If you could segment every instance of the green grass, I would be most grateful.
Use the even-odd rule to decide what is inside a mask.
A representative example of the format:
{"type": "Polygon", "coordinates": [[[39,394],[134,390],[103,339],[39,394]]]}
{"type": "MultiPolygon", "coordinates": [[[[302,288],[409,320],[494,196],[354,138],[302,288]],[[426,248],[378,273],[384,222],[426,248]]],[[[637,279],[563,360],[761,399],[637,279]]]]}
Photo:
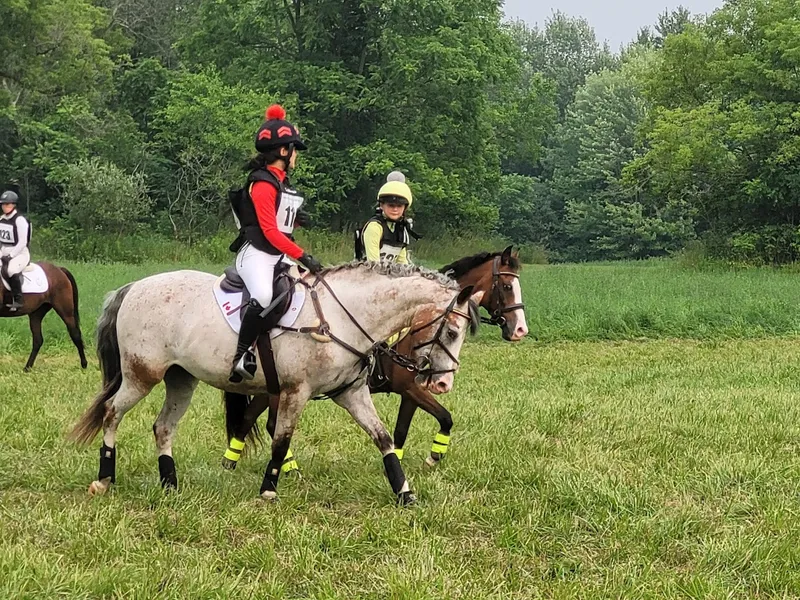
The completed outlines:
{"type": "MultiPolygon", "coordinates": [[[[118,485],[107,498],[88,499],[85,489],[96,474],[98,441],[86,450],[66,443],[64,435],[98,389],[99,375],[94,360],[84,373],[56,316],[45,321],[45,345],[33,374],[21,374],[30,338],[25,319],[0,321],[0,598],[608,598],[759,598],[800,596],[800,436],[796,299],[800,285],[793,273],[771,270],[691,271],[666,262],[632,264],[525,267],[524,288],[533,338],[513,347],[499,341],[498,331],[485,328],[479,342],[466,345],[455,391],[444,399],[456,422],[451,452],[435,472],[422,466],[436,428],[432,418],[420,413],[412,427],[404,464],[421,503],[411,510],[395,509],[378,452],[342,410],[327,402],[312,403],[304,414],[294,445],[306,477],[282,480],[278,505],[265,505],[256,498],[267,457],[264,451],[248,456],[233,475],[218,466],[225,442],[219,393],[201,385],[174,446],[182,491],[165,497],[159,489],[151,428],[164,396],[160,387],[125,418],[119,436],[118,485]]],[[[171,264],[115,265],[70,264],[81,286],[85,336],[90,340],[104,293],[131,280],[177,267],[171,264]]],[[[378,396],[377,403],[386,424],[393,425],[397,402],[378,396]]]]}
{"type": "MultiPolygon", "coordinates": [[[[693,270],[669,261],[572,265],[526,265],[523,271],[522,284],[531,336],[539,341],[571,341],[676,338],[709,339],[753,338],[800,335],[800,274],[777,269],[719,270],[693,270]]],[[[155,273],[187,267],[221,274],[224,264],[172,263],[147,263],[136,265],[113,265],[59,262],[69,267],[75,275],[81,291],[81,314],[87,341],[91,338],[104,296],[107,292],[133,280],[155,273]]],[[[31,343],[26,319],[7,319],[0,322],[0,353],[23,352],[31,343]]],[[[45,353],[54,348],[67,348],[70,344],[66,331],[53,313],[45,319],[45,353]]],[[[496,339],[495,331],[484,330],[480,340],[496,339]]],[[[436,267],[442,263],[425,263],[436,267]]]]}
{"type": "Polygon", "coordinates": [[[531,332],[538,340],[614,340],[644,338],[677,338],[716,339],[800,335],[800,275],[787,270],[765,269],[730,270],[698,270],[683,268],[677,263],[668,261],[649,262],[542,266],[525,266],[523,280],[523,292],[531,332]]]}
{"type": "MultiPolygon", "coordinates": [[[[676,341],[468,345],[455,391],[445,399],[456,421],[451,452],[435,472],[422,467],[436,424],[421,414],[412,427],[404,465],[421,502],[415,509],[395,509],[377,450],[342,410],[327,402],[311,403],[303,416],[294,444],[305,478],[282,480],[278,505],[262,504],[256,497],[267,457],[264,452],[248,456],[232,475],[219,467],[224,440],[219,394],[202,385],[178,433],[175,450],[182,491],[165,497],[159,489],[151,427],[164,396],[160,388],[128,414],[119,431],[118,485],[108,497],[88,499],[85,489],[96,474],[98,442],[83,450],[66,442],[63,435],[95,392],[100,377],[95,366],[81,373],[71,353],[49,351],[31,375],[19,373],[25,356],[17,353],[0,357],[0,384],[4,392],[0,415],[0,598],[612,598],[763,598],[800,596],[800,459],[800,416],[797,338],[717,342],[676,341]]],[[[386,423],[393,423],[397,402],[379,396],[376,401],[386,423]]]]}

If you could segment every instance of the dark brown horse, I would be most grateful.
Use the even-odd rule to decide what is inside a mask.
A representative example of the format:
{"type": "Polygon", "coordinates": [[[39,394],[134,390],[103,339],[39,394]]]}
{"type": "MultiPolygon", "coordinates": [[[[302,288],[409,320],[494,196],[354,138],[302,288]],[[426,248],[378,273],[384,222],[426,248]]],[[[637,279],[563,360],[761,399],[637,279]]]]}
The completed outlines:
{"type": "MultiPolygon", "coordinates": [[[[506,341],[518,341],[528,334],[519,282],[520,262],[517,254],[509,247],[502,252],[491,253],[485,252],[464,258],[440,269],[458,282],[461,287],[474,286],[473,298],[491,314],[484,322],[499,326],[506,341]]],[[[415,373],[395,363],[387,355],[379,355],[377,368],[373,372],[369,382],[371,393],[396,393],[402,397],[394,433],[395,451],[401,459],[411,421],[418,407],[432,415],[439,422],[440,430],[435,437],[427,463],[432,466],[438,463],[447,451],[453,422],[450,412],[438,402],[431,393],[415,382],[415,373]]],[[[229,446],[223,466],[234,469],[245,439],[258,440],[260,435],[255,420],[269,407],[267,431],[272,436],[275,426],[279,399],[260,394],[251,398],[242,395],[229,393],[225,395],[226,423],[229,446]]],[[[395,348],[399,354],[410,356],[421,338],[431,333],[419,330],[415,335],[408,335],[395,344],[395,348]]],[[[297,464],[289,451],[283,466],[285,472],[297,469],[297,464]]]]}
{"type": "Polygon", "coordinates": [[[37,262],[45,272],[48,282],[48,290],[43,293],[24,293],[23,298],[23,307],[16,311],[10,311],[7,305],[11,303],[10,293],[1,286],[2,294],[0,309],[0,318],[28,316],[33,340],[31,353],[24,369],[27,373],[31,369],[43,343],[42,328],[42,321],[50,310],[54,309],[65,324],[70,336],[78,351],[82,369],[88,367],[79,323],[78,300],[78,288],[73,276],[67,269],[45,262],[37,262]]]}

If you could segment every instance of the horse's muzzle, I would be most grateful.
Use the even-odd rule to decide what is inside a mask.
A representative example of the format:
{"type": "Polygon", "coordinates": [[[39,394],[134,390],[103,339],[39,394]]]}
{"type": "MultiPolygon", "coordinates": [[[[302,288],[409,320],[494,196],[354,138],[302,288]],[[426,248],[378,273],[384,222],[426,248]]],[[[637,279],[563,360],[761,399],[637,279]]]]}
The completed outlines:
{"type": "Polygon", "coordinates": [[[450,392],[453,387],[454,377],[453,373],[448,373],[446,374],[436,375],[428,380],[427,387],[428,391],[435,395],[444,394],[450,392]]]}

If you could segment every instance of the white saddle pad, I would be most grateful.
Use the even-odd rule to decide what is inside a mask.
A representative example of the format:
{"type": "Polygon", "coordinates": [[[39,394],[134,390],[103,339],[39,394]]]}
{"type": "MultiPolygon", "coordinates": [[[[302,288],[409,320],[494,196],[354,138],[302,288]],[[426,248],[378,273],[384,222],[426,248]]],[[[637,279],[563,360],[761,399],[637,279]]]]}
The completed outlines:
{"type": "MultiPolygon", "coordinates": [[[[241,327],[241,311],[243,292],[230,293],[222,289],[220,284],[226,276],[222,275],[214,282],[213,291],[220,310],[233,331],[238,334],[241,327]]],[[[293,327],[305,302],[305,289],[301,284],[295,287],[291,304],[279,322],[280,327],[293,327]]],[[[270,333],[271,340],[285,332],[280,329],[273,329],[270,333]]]]}
{"type": "MultiPolygon", "coordinates": [[[[33,262],[25,268],[22,273],[23,278],[22,285],[22,292],[31,294],[38,293],[44,293],[48,291],[49,285],[46,274],[41,266],[33,262]]],[[[10,284],[2,277],[2,283],[5,288],[10,291],[10,284]]]]}

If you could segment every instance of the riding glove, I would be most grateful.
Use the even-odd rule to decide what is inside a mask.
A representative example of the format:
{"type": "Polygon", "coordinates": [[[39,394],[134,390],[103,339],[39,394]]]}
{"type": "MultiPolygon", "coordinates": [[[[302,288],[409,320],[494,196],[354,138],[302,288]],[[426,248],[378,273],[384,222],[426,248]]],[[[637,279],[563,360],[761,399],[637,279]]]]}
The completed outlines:
{"type": "Polygon", "coordinates": [[[312,274],[316,274],[320,272],[323,268],[320,262],[318,261],[312,256],[306,253],[305,253],[299,258],[299,262],[305,266],[312,274]]]}

